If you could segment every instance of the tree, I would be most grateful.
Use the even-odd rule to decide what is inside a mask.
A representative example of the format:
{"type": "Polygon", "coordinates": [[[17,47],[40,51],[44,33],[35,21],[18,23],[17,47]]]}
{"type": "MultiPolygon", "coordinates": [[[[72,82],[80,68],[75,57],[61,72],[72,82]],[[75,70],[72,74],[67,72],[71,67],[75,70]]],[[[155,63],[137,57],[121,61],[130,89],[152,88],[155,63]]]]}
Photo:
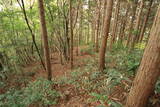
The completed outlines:
{"type": "Polygon", "coordinates": [[[21,0],[21,4],[20,1],[18,0],[17,1],[20,7],[21,7],[21,9],[23,11],[24,17],[25,18],[25,22],[26,22],[27,26],[31,34],[32,37],[32,40],[37,52],[37,53],[40,59],[41,63],[44,69],[46,69],[45,66],[39,51],[38,46],[35,39],[35,34],[33,32],[32,28],[31,27],[29,23],[29,20],[28,20],[27,13],[26,13],[25,4],[24,4],[24,0],[21,0]],[[21,5],[22,4],[22,5],[21,5]]]}
{"type": "Polygon", "coordinates": [[[45,17],[45,13],[44,9],[43,0],[38,0],[39,6],[40,21],[41,26],[41,30],[43,38],[44,52],[45,62],[46,66],[46,70],[48,73],[48,80],[51,80],[52,78],[51,64],[50,60],[50,56],[48,42],[48,37],[46,25],[45,17]]]}
{"type": "Polygon", "coordinates": [[[95,47],[95,51],[98,52],[99,50],[99,43],[100,29],[100,22],[101,12],[101,8],[102,2],[98,0],[97,1],[97,6],[95,14],[96,14],[96,36],[95,47]]]}
{"type": "Polygon", "coordinates": [[[111,49],[113,44],[115,41],[117,36],[116,35],[118,22],[118,18],[120,6],[120,0],[116,0],[116,6],[114,7],[116,7],[114,15],[114,20],[113,24],[112,28],[113,26],[112,31],[112,37],[110,45],[110,49],[111,49]]]}
{"type": "Polygon", "coordinates": [[[150,0],[148,9],[147,10],[147,14],[144,19],[142,26],[142,27],[139,38],[139,42],[140,42],[144,39],[143,38],[145,31],[147,23],[147,22],[149,18],[150,13],[153,2],[153,0],[150,0]]]}
{"type": "Polygon", "coordinates": [[[139,30],[140,27],[140,23],[143,10],[144,4],[144,0],[141,0],[141,1],[138,14],[136,22],[135,29],[137,32],[135,38],[134,37],[133,42],[137,42],[138,41],[140,29],[139,30]]]}
{"type": "Polygon", "coordinates": [[[157,80],[160,74],[160,66],[159,68],[160,60],[160,40],[160,7],[160,5],[156,16],[151,30],[150,37],[149,41],[144,53],[141,63],[140,67],[136,76],[132,87],[131,90],[127,99],[126,107],[146,107],[147,103],[148,100],[150,95],[153,91],[157,80]]]}
{"type": "Polygon", "coordinates": [[[127,26],[125,25],[127,25],[127,21],[126,21],[128,17],[129,9],[129,4],[128,3],[124,5],[126,5],[126,7],[124,16],[120,16],[122,17],[121,20],[121,26],[119,35],[119,39],[118,39],[122,44],[122,42],[125,37],[125,30],[127,26]]]}
{"type": "Polygon", "coordinates": [[[110,25],[112,13],[113,1],[114,0],[108,0],[107,3],[107,8],[106,12],[107,10],[106,18],[104,26],[105,26],[104,29],[104,33],[102,38],[102,42],[99,55],[100,55],[99,60],[99,68],[102,72],[104,70],[105,66],[105,57],[107,42],[109,34],[110,25]]]}
{"type": "Polygon", "coordinates": [[[101,24],[102,22],[101,31],[101,35],[102,35],[104,31],[103,32],[104,28],[104,24],[106,15],[107,1],[108,0],[105,0],[101,3],[103,3],[103,11],[102,20],[101,24]]]}
{"type": "Polygon", "coordinates": [[[83,25],[82,27],[83,21],[83,4],[82,0],[79,0],[79,8],[80,6],[79,11],[79,27],[78,25],[79,29],[78,35],[77,40],[78,38],[77,45],[77,55],[79,55],[79,47],[81,43],[82,36],[83,30],[83,25]]]}
{"type": "Polygon", "coordinates": [[[70,11],[70,37],[71,35],[70,39],[71,37],[70,45],[71,43],[70,50],[70,60],[71,70],[73,67],[73,19],[72,14],[73,16],[72,11],[72,0],[69,1],[70,11]]]}
{"type": "Polygon", "coordinates": [[[129,32],[126,46],[129,47],[129,45],[130,45],[133,32],[133,26],[135,18],[137,7],[138,0],[134,0],[133,3],[132,8],[131,12],[132,10],[132,16],[129,27],[129,32]]]}
{"type": "Polygon", "coordinates": [[[141,18],[144,5],[144,0],[141,0],[140,6],[137,18],[134,31],[137,33],[131,37],[133,37],[132,42],[131,48],[133,49],[135,45],[135,44],[138,40],[139,34],[140,29],[139,31],[140,20],[141,18]]]}

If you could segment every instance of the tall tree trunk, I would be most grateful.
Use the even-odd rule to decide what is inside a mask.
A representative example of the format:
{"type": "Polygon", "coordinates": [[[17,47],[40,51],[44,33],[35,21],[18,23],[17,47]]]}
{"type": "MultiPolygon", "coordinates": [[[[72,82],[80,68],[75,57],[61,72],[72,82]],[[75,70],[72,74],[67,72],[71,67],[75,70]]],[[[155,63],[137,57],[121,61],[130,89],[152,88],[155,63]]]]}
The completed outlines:
{"type": "Polygon", "coordinates": [[[67,48],[66,51],[67,51],[66,54],[67,61],[69,61],[70,51],[70,44],[69,31],[69,22],[67,18],[65,20],[65,30],[66,42],[67,47],[66,45],[67,48]]]}
{"type": "Polygon", "coordinates": [[[144,21],[142,25],[142,27],[139,38],[139,42],[140,42],[144,39],[143,38],[145,31],[147,23],[150,13],[153,1],[154,0],[150,0],[149,6],[147,11],[147,15],[145,16],[144,21]]]}
{"type": "Polygon", "coordinates": [[[45,17],[45,13],[44,9],[43,0],[38,0],[39,10],[40,18],[41,30],[43,38],[44,51],[44,55],[45,59],[46,69],[48,73],[48,80],[50,80],[51,82],[52,77],[51,64],[50,59],[50,55],[48,43],[48,38],[46,24],[45,17]]]}
{"type": "MultiPolygon", "coordinates": [[[[95,32],[96,28],[95,24],[95,20],[93,18],[92,25],[92,39],[93,47],[95,47],[95,32]]],[[[94,50],[95,50],[95,49],[94,48],[94,50]]]]}
{"type": "Polygon", "coordinates": [[[117,36],[116,35],[118,22],[118,18],[120,5],[120,0],[116,0],[116,7],[114,15],[114,20],[112,28],[112,36],[110,44],[110,49],[111,49],[113,44],[115,41],[117,36]]]}
{"type": "Polygon", "coordinates": [[[107,42],[109,34],[110,25],[112,13],[113,1],[114,0],[108,0],[107,5],[107,10],[105,11],[107,11],[105,23],[104,32],[102,40],[102,42],[99,55],[100,55],[99,58],[99,68],[102,72],[104,70],[105,66],[105,57],[107,42]]]}
{"type": "Polygon", "coordinates": [[[71,69],[73,69],[73,19],[72,14],[73,16],[72,11],[72,0],[69,1],[70,11],[70,32],[71,40],[70,45],[71,43],[70,50],[70,61],[71,69]]]}
{"type": "Polygon", "coordinates": [[[63,26],[65,38],[65,45],[63,53],[64,51],[63,55],[64,53],[64,56],[65,60],[68,61],[69,61],[70,53],[70,44],[69,31],[69,23],[68,12],[66,12],[65,7],[65,1],[63,0],[62,1],[60,4],[60,0],[57,0],[58,3],[56,3],[60,5],[61,3],[62,5],[61,9],[62,7],[63,20],[63,26]]]}
{"type": "Polygon", "coordinates": [[[97,14],[96,12],[97,16],[97,19],[96,23],[97,21],[96,26],[96,40],[95,43],[96,41],[95,46],[95,51],[98,52],[99,50],[99,41],[100,27],[100,16],[101,12],[100,14],[101,8],[101,1],[99,1],[99,6],[97,6],[97,14]]]}
{"type": "Polygon", "coordinates": [[[157,14],[155,18],[154,23],[151,30],[150,37],[149,41],[144,53],[140,67],[136,76],[132,87],[128,97],[127,100],[126,107],[146,107],[150,94],[153,92],[156,82],[157,81],[160,74],[160,65],[159,67],[160,61],[160,28],[160,5],[157,14]]]}
{"type": "Polygon", "coordinates": [[[140,32],[140,26],[141,18],[144,6],[144,0],[141,0],[140,9],[138,14],[138,18],[137,19],[135,28],[137,31],[137,33],[135,37],[136,37],[136,42],[138,42],[138,40],[140,32]]]}
{"type": "MultiPolygon", "coordinates": [[[[97,46],[96,45],[96,18],[98,17],[94,17],[97,15],[94,15],[92,20],[91,18],[92,22],[91,25],[92,23],[92,39],[93,47],[97,46]]],[[[93,13],[96,14],[95,12],[97,11],[95,9],[93,13]]],[[[95,52],[95,47],[94,50],[95,52]]]]}
{"type": "Polygon", "coordinates": [[[144,5],[144,0],[141,0],[140,7],[137,18],[135,28],[136,33],[137,34],[133,35],[132,45],[131,48],[133,49],[135,45],[136,41],[137,42],[139,34],[140,28],[139,30],[140,21],[142,13],[142,12],[144,5]]]}
{"type": "Polygon", "coordinates": [[[79,15],[79,25],[78,38],[78,43],[77,45],[78,49],[79,54],[80,52],[80,47],[82,39],[83,27],[83,4],[82,0],[79,0],[80,4],[79,15]]]}
{"type": "Polygon", "coordinates": [[[25,5],[23,0],[21,0],[21,2],[20,4],[20,1],[18,0],[17,1],[22,10],[24,15],[25,21],[29,30],[31,34],[33,43],[35,47],[40,60],[42,65],[45,70],[46,70],[44,63],[38,48],[35,37],[35,34],[34,34],[32,29],[29,23],[29,22],[26,12],[25,5]],[[21,3],[23,3],[22,4],[21,6],[21,3]]]}
{"type": "Polygon", "coordinates": [[[107,6],[106,8],[107,4],[107,0],[105,0],[102,2],[103,4],[103,12],[102,19],[101,32],[100,39],[102,37],[104,30],[105,20],[106,14],[106,10],[107,6]],[[105,3],[103,3],[103,2],[104,2],[105,3]]]}
{"type": "Polygon", "coordinates": [[[129,46],[131,42],[131,37],[133,33],[133,26],[135,18],[137,7],[138,0],[134,0],[134,3],[132,9],[132,16],[131,21],[129,27],[129,32],[126,46],[129,47],[129,46]]]}
{"type": "Polygon", "coordinates": [[[120,30],[119,39],[119,40],[122,44],[123,39],[125,36],[126,23],[128,23],[126,21],[128,17],[129,7],[128,3],[127,6],[127,7],[125,15],[122,17],[122,26],[120,30]]]}

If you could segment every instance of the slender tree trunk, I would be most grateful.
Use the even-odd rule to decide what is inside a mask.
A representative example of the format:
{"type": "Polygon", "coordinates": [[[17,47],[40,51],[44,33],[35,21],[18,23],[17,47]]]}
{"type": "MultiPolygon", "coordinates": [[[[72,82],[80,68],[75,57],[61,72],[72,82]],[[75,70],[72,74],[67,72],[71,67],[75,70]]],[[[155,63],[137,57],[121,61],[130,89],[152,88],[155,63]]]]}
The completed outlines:
{"type": "Polygon", "coordinates": [[[122,16],[122,26],[120,30],[119,39],[120,43],[121,41],[121,44],[125,36],[126,23],[128,23],[126,21],[128,17],[129,7],[129,5],[127,5],[126,13],[125,14],[123,18],[122,16]]]}
{"type": "Polygon", "coordinates": [[[72,11],[72,0],[69,1],[70,9],[70,32],[71,40],[70,45],[71,43],[70,50],[70,61],[71,69],[73,69],[73,19],[72,14],[73,16],[72,11]]]}
{"type": "MultiPolygon", "coordinates": [[[[92,22],[92,39],[93,47],[97,46],[96,45],[96,18],[98,17],[94,17],[97,15],[94,15],[93,18],[92,20],[91,18],[92,22]]],[[[94,9],[94,14],[97,14],[95,12],[97,11],[95,10],[94,9]]],[[[95,47],[94,50],[95,52],[95,47]]]]}
{"type": "Polygon", "coordinates": [[[139,30],[140,21],[143,9],[144,5],[144,0],[141,0],[140,8],[138,14],[135,27],[136,34],[134,36],[133,34],[133,39],[131,48],[133,49],[135,45],[136,41],[137,42],[139,34],[140,28],[139,30]]]}
{"type": "MultiPolygon", "coordinates": [[[[64,16],[63,20],[64,26],[63,25],[64,30],[65,40],[66,40],[65,45],[66,45],[64,49],[64,54],[63,52],[65,59],[65,60],[69,61],[70,53],[70,44],[69,31],[69,25],[68,12],[66,12],[65,8],[65,4],[64,0],[62,2],[62,8],[63,18],[64,16]]],[[[57,0],[57,2],[59,1],[61,0],[57,0]]]]}
{"type": "Polygon", "coordinates": [[[80,12],[78,12],[79,14],[79,23],[78,28],[79,30],[77,36],[77,57],[79,55],[80,51],[80,44],[82,32],[82,19],[83,11],[82,13],[83,9],[82,2],[83,1],[79,0],[79,8],[80,6],[79,10],[76,10],[80,12]]]}
{"type": "Polygon", "coordinates": [[[105,57],[107,42],[109,34],[110,25],[112,13],[113,1],[114,0],[108,0],[107,5],[107,11],[105,23],[104,32],[102,40],[102,42],[99,55],[100,55],[99,58],[99,68],[102,72],[104,70],[105,66],[105,57]]]}
{"type": "Polygon", "coordinates": [[[141,0],[140,9],[138,14],[138,18],[137,19],[135,28],[137,31],[137,33],[135,37],[136,37],[136,42],[138,42],[138,40],[140,32],[140,26],[141,18],[144,6],[144,0],[141,0]]]}
{"type": "Polygon", "coordinates": [[[110,44],[110,50],[112,48],[113,42],[114,44],[117,36],[115,35],[117,35],[117,31],[118,19],[119,12],[120,4],[120,0],[117,0],[116,3],[116,7],[114,16],[114,20],[112,28],[113,29],[112,32],[112,36],[110,44]]]}
{"type": "Polygon", "coordinates": [[[46,70],[44,63],[38,48],[35,38],[35,34],[34,34],[32,29],[29,23],[29,22],[26,12],[24,2],[25,1],[21,0],[21,3],[20,2],[19,0],[17,0],[17,1],[23,12],[26,23],[29,30],[31,34],[33,43],[35,47],[40,60],[42,65],[45,70],[46,70]],[[22,3],[22,6],[21,4],[22,3]]]}
{"type": "Polygon", "coordinates": [[[67,49],[66,48],[67,52],[67,54],[66,52],[67,56],[67,61],[69,61],[70,51],[70,44],[69,31],[69,23],[68,19],[65,19],[65,33],[66,39],[66,43],[67,47],[66,45],[67,49]]]}
{"type": "Polygon", "coordinates": [[[124,34],[125,26],[125,22],[127,22],[123,19],[126,17],[122,16],[121,15],[120,22],[121,26],[120,24],[120,30],[118,38],[118,42],[121,42],[122,44],[122,40],[124,35],[121,34],[124,34]]]}
{"type": "Polygon", "coordinates": [[[91,7],[90,4],[90,0],[88,0],[88,10],[87,14],[88,18],[87,21],[88,19],[88,26],[86,27],[88,27],[87,31],[88,29],[88,35],[87,33],[88,37],[88,42],[87,46],[90,42],[90,37],[91,39],[90,34],[90,11],[91,7]]]}
{"type": "MultiPolygon", "coordinates": [[[[92,24],[92,39],[93,47],[95,47],[95,32],[96,26],[95,25],[95,21],[93,19],[92,24]]],[[[94,50],[95,50],[95,49],[94,48],[94,50]]]]}
{"type": "Polygon", "coordinates": [[[51,64],[50,59],[50,55],[48,43],[48,38],[46,24],[45,17],[45,13],[44,9],[43,0],[38,0],[39,10],[40,18],[41,30],[43,38],[44,52],[45,62],[46,66],[46,70],[48,73],[48,80],[50,80],[51,82],[52,77],[51,64]]]}
{"type": "Polygon", "coordinates": [[[96,26],[96,40],[95,43],[96,41],[95,46],[95,51],[98,52],[99,50],[99,41],[100,27],[100,13],[101,9],[100,11],[101,5],[101,1],[99,1],[99,6],[97,6],[97,14],[96,12],[97,16],[97,20],[96,23],[97,21],[96,26]]]}
{"type": "Polygon", "coordinates": [[[157,13],[157,14],[155,18],[154,23],[151,30],[150,37],[149,41],[144,53],[142,61],[140,67],[136,76],[132,87],[128,97],[127,100],[126,107],[146,107],[147,105],[148,100],[151,93],[153,92],[156,82],[157,81],[160,74],[160,65],[159,67],[160,61],[160,28],[160,6],[157,13]]]}
{"type": "Polygon", "coordinates": [[[80,25],[79,38],[79,45],[80,45],[82,40],[84,39],[82,39],[83,29],[83,4],[82,0],[80,0],[81,4],[80,2],[80,25]]]}
{"type": "Polygon", "coordinates": [[[102,37],[104,30],[103,32],[105,23],[106,11],[107,6],[106,8],[107,4],[107,0],[102,1],[104,2],[103,7],[103,12],[102,19],[101,32],[100,38],[102,37]]]}
{"type": "Polygon", "coordinates": [[[129,47],[129,45],[130,45],[133,32],[133,26],[135,18],[137,7],[138,0],[135,0],[132,8],[132,16],[131,21],[129,27],[129,32],[126,46],[129,47]]]}
{"type": "Polygon", "coordinates": [[[154,0],[150,0],[149,6],[147,11],[147,15],[145,16],[144,21],[142,25],[142,27],[139,38],[139,42],[142,42],[143,38],[146,28],[147,23],[150,13],[153,1],[154,0]]]}

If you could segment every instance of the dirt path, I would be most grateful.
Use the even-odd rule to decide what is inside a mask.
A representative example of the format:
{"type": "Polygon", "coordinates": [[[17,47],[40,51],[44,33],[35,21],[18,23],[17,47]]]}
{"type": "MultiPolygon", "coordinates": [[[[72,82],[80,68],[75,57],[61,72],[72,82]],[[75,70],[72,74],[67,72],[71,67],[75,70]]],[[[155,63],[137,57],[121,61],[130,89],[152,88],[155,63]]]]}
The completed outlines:
{"type": "MultiPolygon", "coordinates": [[[[63,94],[67,92],[69,92],[68,98],[61,98],[58,104],[52,107],[95,107],[91,105],[87,105],[85,100],[88,96],[77,94],[76,90],[74,86],[68,84],[68,85],[63,86],[59,86],[59,87],[55,89],[57,90],[63,93],[63,94]]],[[[60,58],[58,53],[52,53],[51,63],[52,69],[52,77],[55,78],[59,78],[65,76],[67,76],[68,77],[71,72],[72,72],[70,68],[70,64],[66,64],[62,65],[60,62],[60,58]]],[[[85,65],[85,61],[84,63],[83,59],[91,58],[92,56],[86,53],[80,53],[78,57],[76,54],[76,48],[74,48],[74,66],[75,70],[77,68],[85,65]]],[[[37,77],[42,77],[47,78],[47,72],[46,72],[41,68],[36,70],[36,75],[34,76],[35,80],[37,77]]],[[[38,64],[32,64],[34,65],[27,67],[28,71],[30,71],[35,67],[40,65],[38,64]]],[[[81,47],[81,49],[87,48],[89,47],[83,46],[85,47],[81,47]]],[[[92,104],[95,105],[97,104],[92,104]]]]}
{"type": "MultiPolygon", "coordinates": [[[[64,64],[62,65],[60,61],[60,57],[58,53],[52,53],[51,63],[52,71],[52,77],[56,78],[64,76],[67,76],[71,71],[69,62],[68,64],[64,64]]],[[[80,53],[77,57],[76,52],[76,48],[74,48],[74,68],[79,67],[85,64],[80,60],[84,59],[92,57],[91,56],[91,55],[84,53],[86,54],[82,54],[80,53]]],[[[41,70],[43,69],[39,70],[36,72],[36,76],[34,77],[45,77],[45,78],[47,77],[47,73],[43,70],[41,70]]],[[[81,47],[81,49],[88,48],[85,46],[83,47],[81,47]]]]}

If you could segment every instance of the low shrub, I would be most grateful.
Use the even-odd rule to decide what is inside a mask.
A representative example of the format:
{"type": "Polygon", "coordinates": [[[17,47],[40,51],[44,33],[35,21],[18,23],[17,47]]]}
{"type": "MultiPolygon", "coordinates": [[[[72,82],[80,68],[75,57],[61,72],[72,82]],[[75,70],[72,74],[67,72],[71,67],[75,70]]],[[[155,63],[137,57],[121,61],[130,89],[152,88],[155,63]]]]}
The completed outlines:
{"type": "Polygon", "coordinates": [[[52,89],[53,82],[47,81],[49,80],[41,79],[37,79],[36,81],[32,82],[31,82],[25,87],[20,90],[15,90],[17,89],[12,88],[5,93],[0,95],[0,106],[3,107],[27,107],[31,105],[37,105],[47,107],[45,106],[56,104],[57,99],[60,95],[56,90],[52,89]]]}

